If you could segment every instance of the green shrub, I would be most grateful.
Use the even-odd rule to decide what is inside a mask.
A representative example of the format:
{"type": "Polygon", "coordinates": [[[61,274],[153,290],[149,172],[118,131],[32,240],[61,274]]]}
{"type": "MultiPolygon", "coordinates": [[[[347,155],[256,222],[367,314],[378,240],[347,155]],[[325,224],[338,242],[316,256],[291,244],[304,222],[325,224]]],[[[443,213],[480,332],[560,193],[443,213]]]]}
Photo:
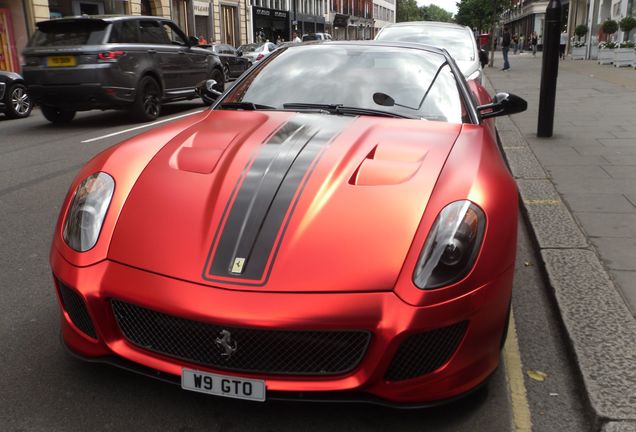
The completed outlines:
{"type": "Polygon", "coordinates": [[[603,21],[602,28],[603,32],[609,35],[611,35],[617,32],[618,30],[618,23],[614,20],[609,19],[604,22],[603,21]]]}
{"type": "Polygon", "coordinates": [[[575,35],[579,38],[583,38],[588,32],[588,27],[582,23],[575,28],[575,35]]]}

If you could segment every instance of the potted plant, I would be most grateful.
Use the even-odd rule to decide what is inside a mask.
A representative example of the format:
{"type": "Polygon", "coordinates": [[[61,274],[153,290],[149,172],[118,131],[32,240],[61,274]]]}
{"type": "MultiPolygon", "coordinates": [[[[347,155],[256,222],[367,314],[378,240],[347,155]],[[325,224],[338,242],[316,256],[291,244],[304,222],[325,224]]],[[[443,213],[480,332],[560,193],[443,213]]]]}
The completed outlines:
{"type": "Polygon", "coordinates": [[[622,31],[624,32],[623,37],[623,41],[619,44],[618,48],[614,50],[614,64],[616,67],[627,66],[633,66],[636,62],[636,52],[634,49],[634,42],[630,41],[629,35],[632,29],[636,28],[636,19],[630,15],[622,19],[619,24],[622,31]]]}
{"type": "Polygon", "coordinates": [[[602,28],[603,32],[609,36],[610,40],[600,43],[599,45],[598,64],[611,64],[614,60],[614,50],[618,45],[611,40],[611,36],[618,31],[618,23],[613,20],[607,20],[602,24],[602,28]]]}
{"type": "Polygon", "coordinates": [[[578,40],[573,43],[571,56],[573,60],[585,59],[586,50],[585,37],[588,32],[588,27],[582,23],[575,28],[575,35],[577,36],[578,40]]]}

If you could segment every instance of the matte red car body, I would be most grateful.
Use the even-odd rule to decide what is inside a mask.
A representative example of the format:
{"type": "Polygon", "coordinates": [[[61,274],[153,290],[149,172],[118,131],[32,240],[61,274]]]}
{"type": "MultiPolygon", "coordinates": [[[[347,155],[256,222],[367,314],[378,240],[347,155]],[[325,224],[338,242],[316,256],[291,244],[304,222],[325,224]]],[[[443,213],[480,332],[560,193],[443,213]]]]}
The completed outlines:
{"type": "Polygon", "coordinates": [[[224,225],[224,211],[252,158],[268,137],[297,114],[288,112],[218,111],[201,113],[138,136],[100,154],[81,169],[64,202],[54,236],[50,259],[54,277],[82,295],[96,330],[97,340],[79,332],[62,307],[62,334],[66,345],[80,356],[97,359],[114,355],[177,377],[183,367],[265,380],[269,392],[324,392],[361,391],[395,403],[419,403],[447,399],[465,393],[484,381],[498,366],[501,337],[509,307],[516,246],[517,189],[499,154],[492,125],[473,125],[371,117],[353,117],[316,161],[293,210],[285,214],[286,231],[278,234],[279,250],[268,259],[269,272],[257,281],[207,280],[204,269],[217,227],[224,225]],[[218,324],[270,329],[360,329],[372,332],[370,345],[358,367],[340,376],[273,376],[217,370],[144,350],[126,341],[116,324],[110,304],[112,297],[182,318],[218,324]],[[439,212],[451,202],[469,199],[486,214],[486,230],[475,266],[462,281],[435,290],[421,290],[413,284],[414,268],[429,231],[439,212]],[[96,246],[80,254],[67,246],[62,237],[62,227],[74,192],[84,178],[101,170],[111,175],[117,185],[96,246]],[[467,332],[450,360],[430,374],[397,382],[388,381],[383,377],[400,344],[411,334],[446,326],[468,320],[467,332]]]}

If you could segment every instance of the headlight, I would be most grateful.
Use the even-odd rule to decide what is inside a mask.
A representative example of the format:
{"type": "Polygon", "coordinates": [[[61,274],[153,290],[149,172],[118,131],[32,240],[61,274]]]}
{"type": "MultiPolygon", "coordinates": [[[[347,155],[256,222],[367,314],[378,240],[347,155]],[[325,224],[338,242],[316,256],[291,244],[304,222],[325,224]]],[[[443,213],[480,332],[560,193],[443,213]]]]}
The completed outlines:
{"type": "Polygon", "coordinates": [[[468,201],[457,201],[446,206],[440,213],[434,222],[418,261],[413,278],[415,285],[422,289],[431,289],[449,285],[463,278],[472,268],[482,241],[485,227],[485,217],[483,211],[476,205],[468,201]]]}
{"type": "Polygon", "coordinates": [[[73,198],[64,224],[63,237],[68,246],[77,251],[82,252],[89,250],[95,245],[99,236],[106,213],[110,204],[114,189],[114,181],[111,176],[103,172],[99,172],[88,177],[78,186],[73,198]]]}

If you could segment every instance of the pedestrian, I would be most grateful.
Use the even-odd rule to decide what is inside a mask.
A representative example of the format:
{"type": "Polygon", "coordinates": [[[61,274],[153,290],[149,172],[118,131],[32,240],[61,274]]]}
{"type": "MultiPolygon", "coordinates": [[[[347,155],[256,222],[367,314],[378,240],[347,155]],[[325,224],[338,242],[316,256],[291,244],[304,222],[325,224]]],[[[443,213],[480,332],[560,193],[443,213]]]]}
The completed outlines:
{"type": "Polygon", "coordinates": [[[279,34],[276,39],[276,45],[280,45],[282,42],[281,36],[279,34]]]}
{"type": "Polygon", "coordinates": [[[523,34],[522,33],[519,37],[519,45],[520,53],[523,53],[524,49],[524,45],[525,39],[523,34]]]}
{"type": "Polygon", "coordinates": [[[292,36],[292,40],[294,43],[298,43],[302,42],[296,31],[293,31],[292,36]]]}
{"type": "Polygon", "coordinates": [[[516,33],[512,36],[513,53],[515,56],[518,52],[518,43],[519,41],[518,36],[516,33]]]}
{"type": "Polygon", "coordinates": [[[538,36],[536,32],[534,31],[533,31],[530,37],[531,46],[532,48],[532,52],[533,56],[536,56],[538,41],[538,36]]]}
{"type": "Polygon", "coordinates": [[[504,62],[502,70],[503,71],[510,69],[510,66],[508,56],[510,46],[511,42],[511,38],[508,27],[504,27],[502,38],[502,43],[501,43],[503,58],[504,62]]]}
{"type": "Polygon", "coordinates": [[[568,38],[568,33],[564,30],[560,35],[560,57],[561,59],[565,59],[565,50],[568,38]]]}
{"type": "Polygon", "coordinates": [[[198,39],[198,44],[201,45],[207,45],[208,42],[207,42],[206,38],[202,35],[200,35],[198,39]]]}

